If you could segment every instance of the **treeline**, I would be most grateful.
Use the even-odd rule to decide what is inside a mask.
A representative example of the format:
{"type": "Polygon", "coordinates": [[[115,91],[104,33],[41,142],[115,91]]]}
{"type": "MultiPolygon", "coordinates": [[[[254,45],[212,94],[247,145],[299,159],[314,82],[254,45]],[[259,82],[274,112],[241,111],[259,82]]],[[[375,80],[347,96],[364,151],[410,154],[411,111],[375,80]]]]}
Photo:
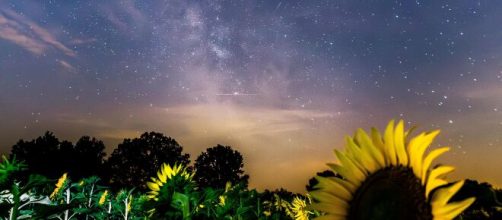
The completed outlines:
{"type": "MultiPolygon", "coordinates": [[[[146,183],[156,177],[163,163],[171,166],[180,165],[193,175],[194,187],[184,193],[196,204],[215,203],[220,205],[211,205],[219,209],[205,212],[203,206],[190,210],[198,215],[218,219],[224,216],[235,216],[240,213],[244,216],[253,216],[258,219],[286,219],[302,213],[306,216],[315,217],[318,213],[307,211],[305,207],[309,200],[308,196],[293,193],[284,189],[274,190],[266,190],[260,193],[247,187],[249,177],[244,171],[244,162],[241,154],[229,146],[218,145],[208,148],[198,156],[192,166],[189,154],[183,152],[183,147],[175,139],[156,132],[145,132],[140,137],[131,139],[124,139],[113,151],[109,157],[105,154],[105,146],[101,140],[87,136],[83,136],[74,144],[66,140],[61,141],[52,132],[47,132],[43,135],[30,141],[20,140],[13,146],[9,157],[9,161],[21,161],[27,168],[14,172],[16,177],[0,174],[0,185],[9,185],[3,183],[4,179],[15,179],[29,184],[34,173],[55,181],[65,173],[75,182],[81,180],[94,181],[116,195],[116,199],[133,188],[139,200],[148,190],[146,183]],[[229,183],[233,190],[228,190],[229,183]]],[[[464,220],[485,219],[502,219],[502,190],[497,189],[488,183],[483,183],[473,180],[467,180],[461,190],[452,199],[458,201],[471,197],[476,197],[476,202],[461,214],[460,218],[464,220]]],[[[317,183],[316,178],[311,178],[306,186],[307,191],[312,191],[317,183]]],[[[322,177],[338,176],[335,172],[328,170],[315,174],[322,177]]],[[[146,205],[137,205],[137,213],[141,213],[146,205]]],[[[84,187],[77,183],[76,188],[84,187]]],[[[165,212],[169,214],[178,213],[182,212],[165,212]]],[[[174,201],[175,197],[168,197],[174,201]]],[[[122,204],[114,203],[110,200],[110,204],[122,204]]],[[[135,201],[141,204],[140,200],[135,201]]]]}
{"type": "Polygon", "coordinates": [[[28,141],[20,139],[11,149],[10,159],[22,161],[29,167],[22,177],[26,178],[31,174],[37,174],[57,180],[64,172],[74,179],[80,179],[92,176],[99,176],[102,183],[111,187],[112,191],[117,191],[123,189],[137,188],[142,191],[146,190],[146,183],[151,176],[155,176],[160,167],[164,163],[171,165],[179,164],[191,170],[196,170],[194,180],[201,187],[224,188],[227,182],[236,183],[247,185],[249,176],[243,170],[244,165],[242,154],[228,146],[218,145],[207,149],[196,158],[194,165],[190,167],[190,155],[183,152],[183,147],[174,139],[157,132],[145,132],[139,138],[125,139],[113,151],[110,156],[106,158],[105,147],[102,141],[92,137],[86,136],[81,137],[75,144],[65,140],[59,140],[52,132],[46,132],[44,135],[28,141]]]}
{"type": "Polygon", "coordinates": [[[174,139],[157,132],[146,132],[137,138],[123,140],[113,151],[109,157],[105,154],[105,145],[98,139],[86,136],[81,137],[75,144],[68,141],[60,141],[51,131],[32,140],[20,140],[12,147],[9,158],[4,157],[0,165],[0,219],[10,219],[141,219],[291,219],[306,218],[318,216],[318,212],[307,211],[306,207],[309,202],[309,197],[282,189],[259,191],[247,188],[249,176],[243,171],[244,163],[242,154],[228,146],[218,145],[208,148],[198,156],[191,166],[189,154],[183,152],[183,147],[174,139]]]}

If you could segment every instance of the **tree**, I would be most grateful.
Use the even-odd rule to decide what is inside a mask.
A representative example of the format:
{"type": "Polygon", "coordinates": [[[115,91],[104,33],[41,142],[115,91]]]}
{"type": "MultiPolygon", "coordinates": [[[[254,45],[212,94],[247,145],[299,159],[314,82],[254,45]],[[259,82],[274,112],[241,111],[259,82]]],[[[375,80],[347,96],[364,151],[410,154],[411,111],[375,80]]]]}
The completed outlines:
{"type": "Polygon", "coordinates": [[[231,182],[232,184],[236,184],[242,182],[247,186],[249,176],[244,174],[243,167],[243,156],[237,151],[228,146],[217,145],[217,146],[208,149],[200,154],[196,160],[194,165],[196,172],[194,177],[199,186],[203,187],[224,188],[227,182],[231,182]]]}
{"type": "Polygon", "coordinates": [[[65,172],[69,173],[70,178],[78,179],[94,175],[98,175],[103,162],[105,145],[100,141],[86,136],[79,139],[75,147],[71,142],[65,141],[59,141],[52,132],[46,132],[44,135],[30,141],[19,140],[12,148],[10,157],[24,162],[28,167],[29,172],[39,174],[51,178],[58,178],[65,172]]]}
{"type": "MultiPolygon", "coordinates": [[[[51,178],[55,178],[61,175],[64,171],[64,166],[57,164],[62,162],[59,157],[59,151],[61,143],[51,132],[47,132],[42,136],[30,141],[19,140],[12,148],[10,157],[22,161],[27,165],[29,170],[33,173],[44,175],[51,178]]],[[[67,145],[66,141],[63,145],[67,145]]]]}
{"type": "Polygon", "coordinates": [[[138,187],[141,191],[146,189],[146,182],[150,180],[150,177],[155,176],[162,163],[166,163],[172,166],[176,163],[186,166],[190,163],[189,154],[182,154],[183,148],[175,140],[160,133],[152,132],[145,132],[138,138],[130,139],[126,139],[115,149],[106,163],[108,176],[106,177],[114,189],[138,187]]]}
{"type": "Polygon", "coordinates": [[[74,173],[70,172],[71,177],[75,179],[80,179],[85,177],[96,176],[100,176],[104,174],[103,171],[104,158],[107,154],[104,152],[105,146],[102,141],[92,138],[88,136],[82,136],[76,143],[73,149],[73,156],[72,161],[70,167],[73,172],[74,173]]]}

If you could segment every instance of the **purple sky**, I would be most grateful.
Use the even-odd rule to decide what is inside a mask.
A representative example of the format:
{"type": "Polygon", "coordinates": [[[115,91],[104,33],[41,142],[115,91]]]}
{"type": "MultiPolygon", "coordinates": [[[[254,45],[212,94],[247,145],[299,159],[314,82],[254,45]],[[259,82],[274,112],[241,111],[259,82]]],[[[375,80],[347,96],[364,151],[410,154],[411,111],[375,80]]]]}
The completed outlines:
{"type": "Polygon", "coordinates": [[[453,149],[438,162],[455,165],[458,169],[451,178],[473,178],[502,186],[502,173],[498,169],[502,152],[502,25],[502,1],[375,1],[369,2],[349,1],[134,1],[16,1],[0,0],[0,149],[6,153],[19,138],[32,139],[50,129],[60,138],[72,141],[85,134],[104,140],[109,152],[124,138],[138,137],[143,131],[158,131],[175,138],[194,159],[202,151],[217,144],[231,145],[245,156],[245,169],[250,175],[251,186],[259,189],[284,187],[296,191],[302,191],[309,178],[326,168],[324,164],[335,160],[331,150],[343,148],[343,136],[352,134],[356,128],[384,127],[389,120],[403,118],[410,125],[419,125],[419,130],[442,129],[435,146],[446,145],[453,149]]]}

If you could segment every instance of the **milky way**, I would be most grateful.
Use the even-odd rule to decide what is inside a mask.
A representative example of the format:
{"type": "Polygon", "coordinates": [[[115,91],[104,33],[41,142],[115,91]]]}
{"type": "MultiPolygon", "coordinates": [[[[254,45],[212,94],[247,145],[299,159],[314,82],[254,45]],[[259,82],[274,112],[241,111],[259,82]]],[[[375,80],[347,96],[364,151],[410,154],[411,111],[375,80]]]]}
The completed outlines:
{"type": "Polygon", "coordinates": [[[502,1],[275,1],[139,1],[0,1],[0,147],[5,154],[19,138],[32,139],[50,129],[60,138],[72,141],[83,135],[95,136],[105,141],[109,152],[124,138],[138,137],[143,131],[159,131],[178,140],[193,159],[206,148],[218,144],[231,145],[244,155],[251,186],[259,189],[284,187],[299,192],[315,172],[325,170],[325,163],[335,160],[331,150],[343,147],[343,136],[352,134],[356,128],[383,127],[388,120],[403,118],[410,125],[418,125],[420,130],[440,128],[442,132],[436,146],[443,145],[451,146],[453,150],[439,162],[456,165],[458,170],[453,178],[474,178],[502,186],[502,173],[497,170],[502,149],[502,25],[502,1]]]}

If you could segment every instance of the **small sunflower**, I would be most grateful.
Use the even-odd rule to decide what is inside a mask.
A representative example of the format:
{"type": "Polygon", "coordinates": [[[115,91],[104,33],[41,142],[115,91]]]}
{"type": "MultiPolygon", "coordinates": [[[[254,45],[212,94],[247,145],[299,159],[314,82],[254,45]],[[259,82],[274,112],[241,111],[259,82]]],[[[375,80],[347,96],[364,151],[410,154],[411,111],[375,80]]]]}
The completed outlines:
{"type": "Polygon", "coordinates": [[[342,152],[335,150],[335,154],[341,164],[327,164],[330,168],[342,177],[315,177],[319,182],[315,190],[310,193],[314,200],[311,209],[326,213],[318,219],[391,219],[444,220],[453,219],[474,202],[474,197],[458,202],[449,202],[450,198],[463,186],[463,180],[450,185],[442,176],[453,171],[455,167],[442,165],[430,170],[433,159],[448,151],[449,147],[442,147],[431,151],[425,156],[426,150],[438,134],[439,130],[420,134],[407,141],[410,131],[404,131],[404,124],[402,120],[396,125],[393,120],[387,125],[383,138],[377,129],[372,128],[370,136],[364,130],[358,129],[354,137],[346,137],[346,149],[342,152]]]}
{"type": "Polygon", "coordinates": [[[108,195],[108,190],[105,190],[100,197],[100,198],[98,202],[98,203],[100,206],[104,204],[108,195]]]}
{"type": "Polygon", "coordinates": [[[58,180],[58,181],[55,185],[56,187],[52,193],[51,192],[50,198],[53,199],[59,192],[64,185],[67,179],[67,173],[64,173],[58,180]]]}
{"type": "Polygon", "coordinates": [[[158,201],[157,197],[163,186],[170,181],[176,178],[180,178],[182,182],[183,181],[188,183],[192,182],[193,174],[189,172],[181,165],[176,164],[172,167],[168,164],[164,163],[160,169],[157,173],[157,177],[151,177],[152,182],[147,182],[147,187],[151,190],[148,194],[148,198],[158,201]]]}
{"type": "Polygon", "coordinates": [[[296,220],[308,220],[311,213],[308,209],[307,211],[307,203],[305,200],[298,197],[295,197],[292,202],[290,206],[292,216],[291,217],[296,220]]]}

